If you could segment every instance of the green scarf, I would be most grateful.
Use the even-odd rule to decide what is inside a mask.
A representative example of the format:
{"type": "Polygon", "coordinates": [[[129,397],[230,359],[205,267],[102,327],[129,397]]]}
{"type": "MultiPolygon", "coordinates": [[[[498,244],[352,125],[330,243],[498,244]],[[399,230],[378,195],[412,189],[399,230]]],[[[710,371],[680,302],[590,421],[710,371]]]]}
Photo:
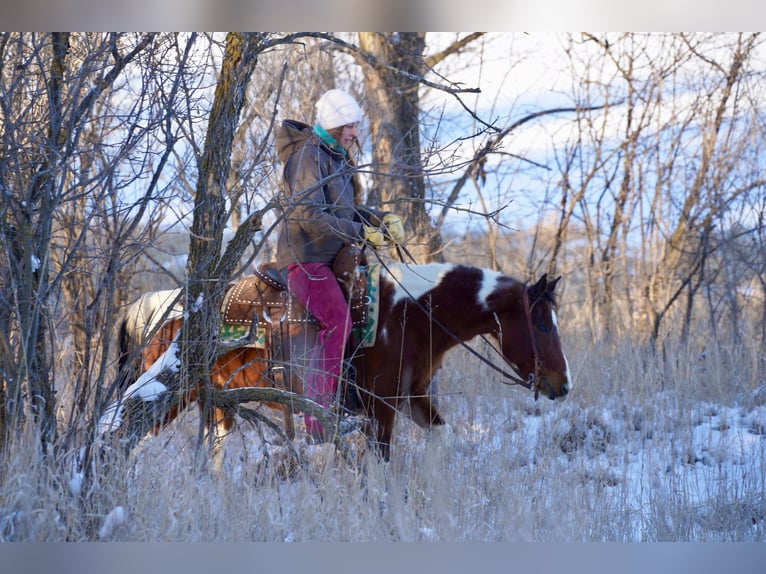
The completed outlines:
{"type": "Polygon", "coordinates": [[[344,155],[346,154],[346,150],[339,144],[335,138],[319,125],[315,125],[313,128],[313,133],[323,141],[329,147],[333,150],[341,153],[344,155]]]}

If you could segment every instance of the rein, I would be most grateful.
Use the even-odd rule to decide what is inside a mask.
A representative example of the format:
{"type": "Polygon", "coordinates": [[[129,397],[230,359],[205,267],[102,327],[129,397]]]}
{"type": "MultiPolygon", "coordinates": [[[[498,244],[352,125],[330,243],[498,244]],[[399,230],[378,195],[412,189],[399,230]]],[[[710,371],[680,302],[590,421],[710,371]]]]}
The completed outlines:
{"type": "MultiPolygon", "coordinates": [[[[522,299],[525,315],[525,319],[532,348],[534,367],[534,373],[530,373],[529,378],[525,381],[516,377],[512,377],[516,384],[520,384],[526,388],[535,391],[535,401],[539,398],[540,387],[534,385],[538,381],[542,381],[546,386],[550,394],[553,394],[549,380],[544,376],[540,377],[540,371],[542,367],[542,363],[534,334],[531,315],[532,309],[539,299],[530,304],[526,282],[523,286],[522,299]]],[[[498,354],[502,354],[486,337],[482,335],[482,339],[498,354]]]]}
{"type": "MultiPolygon", "coordinates": [[[[523,295],[522,297],[529,337],[533,352],[534,369],[534,379],[529,378],[531,383],[540,379],[540,370],[542,366],[542,362],[540,358],[538,347],[534,335],[531,315],[532,311],[532,307],[536,304],[539,299],[535,300],[531,305],[529,301],[527,285],[525,282],[523,289],[523,295]]],[[[537,400],[539,393],[539,387],[535,387],[535,400],[537,400]]],[[[549,385],[546,378],[546,384],[549,385]]]]}
{"type": "Polygon", "coordinates": [[[398,243],[395,244],[397,253],[401,262],[404,263],[405,261],[403,254],[406,254],[413,264],[417,264],[416,260],[406,247],[405,245],[398,243]]]}

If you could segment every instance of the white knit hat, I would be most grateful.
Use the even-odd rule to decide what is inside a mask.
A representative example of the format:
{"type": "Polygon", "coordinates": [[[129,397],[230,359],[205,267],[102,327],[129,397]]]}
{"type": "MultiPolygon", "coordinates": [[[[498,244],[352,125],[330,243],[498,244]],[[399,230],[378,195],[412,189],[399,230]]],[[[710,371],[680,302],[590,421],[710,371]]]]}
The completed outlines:
{"type": "Polygon", "coordinates": [[[328,130],[354,123],[360,122],[362,118],[362,110],[354,98],[344,91],[339,89],[333,89],[324,93],[320,98],[316,104],[316,123],[323,129],[328,130]]]}

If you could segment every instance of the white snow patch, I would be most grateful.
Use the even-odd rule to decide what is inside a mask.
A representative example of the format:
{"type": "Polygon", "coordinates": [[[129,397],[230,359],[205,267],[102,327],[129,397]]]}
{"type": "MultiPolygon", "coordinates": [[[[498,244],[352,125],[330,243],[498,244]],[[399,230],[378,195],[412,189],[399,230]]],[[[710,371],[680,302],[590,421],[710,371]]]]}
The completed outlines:
{"type": "Polygon", "coordinates": [[[82,485],[84,478],[84,474],[81,472],[74,472],[69,482],[69,489],[72,496],[77,497],[80,495],[82,489],[82,485]]]}
{"type": "Polygon", "coordinates": [[[122,423],[122,416],[123,406],[121,401],[117,401],[109,406],[102,415],[97,426],[97,436],[116,431],[122,423]]]}
{"type": "Polygon", "coordinates": [[[82,471],[82,465],[85,452],[85,447],[80,447],[77,457],[73,460],[71,477],[69,481],[69,489],[71,494],[76,497],[80,495],[84,478],[84,474],[82,471]]]}
{"type": "Polygon", "coordinates": [[[113,533],[116,527],[126,522],[126,514],[124,508],[121,506],[116,506],[104,519],[104,521],[98,533],[99,539],[104,539],[110,537],[113,533]]]}
{"type": "Polygon", "coordinates": [[[420,532],[423,537],[425,541],[438,541],[439,539],[435,529],[426,526],[420,527],[420,532]]]}
{"type": "Polygon", "coordinates": [[[195,301],[193,303],[191,307],[191,311],[195,313],[199,311],[203,305],[204,299],[202,295],[202,293],[199,293],[195,301]]]}

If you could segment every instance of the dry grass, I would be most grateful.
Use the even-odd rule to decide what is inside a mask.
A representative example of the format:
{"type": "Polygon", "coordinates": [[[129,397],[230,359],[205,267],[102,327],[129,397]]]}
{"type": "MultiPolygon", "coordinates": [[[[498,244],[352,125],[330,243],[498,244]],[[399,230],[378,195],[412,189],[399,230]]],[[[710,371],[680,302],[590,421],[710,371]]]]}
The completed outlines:
{"type": "Polygon", "coordinates": [[[628,339],[607,344],[571,335],[566,350],[576,379],[574,392],[565,402],[535,401],[529,392],[497,383],[494,373],[460,350],[450,355],[439,375],[440,407],[453,426],[458,440],[441,458],[433,453],[426,434],[403,416],[398,421],[390,464],[367,456],[358,469],[347,464],[329,448],[296,444],[306,463],[284,478],[285,446],[244,423],[226,439],[221,473],[197,464],[197,414],[192,410],[157,437],[146,437],[129,461],[114,460],[110,471],[99,470],[95,484],[78,499],[69,493],[69,460],[51,462],[35,453],[33,437],[21,438],[0,477],[0,539],[7,541],[51,541],[100,539],[120,541],[692,541],[766,540],[764,521],[766,466],[763,378],[758,370],[763,361],[762,348],[708,348],[702,363],[696,345],[668,349],[673,361],[661,361],[628,339]],[[749,425],[741,453],[716,442],[726,428],[749,425]],[[710,434],[707,441],[698,441],[700,431],[710,434]]]}

